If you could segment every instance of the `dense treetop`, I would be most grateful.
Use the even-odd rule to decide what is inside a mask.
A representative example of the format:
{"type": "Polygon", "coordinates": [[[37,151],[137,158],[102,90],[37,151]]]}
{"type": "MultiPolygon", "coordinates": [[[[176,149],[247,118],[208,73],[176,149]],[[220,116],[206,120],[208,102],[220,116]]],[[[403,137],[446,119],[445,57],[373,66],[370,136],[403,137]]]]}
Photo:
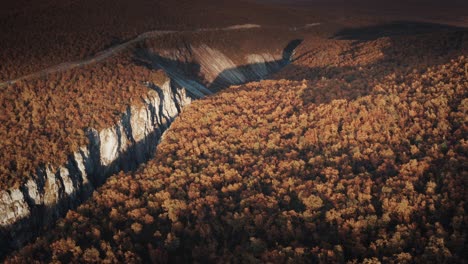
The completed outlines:
{"type": "MultiPolygon", "coordinates": [[[[205,46],[221,51],[226,56],[233,59],[236,64],[243,66],[246,62],[246,54],[255,53],[259,54],[268,53],[281,55],[282,49],[299,33],[286,31],[280,37],[271,30],[254,29],[219,32],[190,32],[169,34],[148,39],[130,46],[126,49],[100,62],[53,73],[26,80],[0,88],[0,158],[3,162],[0,166],[0,190],[19,186],[35,173],[38,167],[47,164],[58,166],[64,164],[68,156],[87,144],[86,131],[91,128],[99,130],[110,127],[117,122],[130,106],[140,106],[148,93],[155,92],[144,84],[148,82],[161,86],[166,80],[165,73],[159,76],[153,60],[164,59],[161,50],[176,52],[181,48],[205,46]],[[143,50],[150,51],[143,59],[138,54],[143,50]],[[238,47],[243,48],[239,53],[238,47]]],[[[192,70],[195,79],[203,84],[203,76],[200,76],[200,65],[189,57],[185,62],[181,56],[172,62],[180,66],[190,65],[197,70],[185,69],[187,73],[192,70]]]]}
{"type": "Polygon", "coordinates": [[[99,129],[106,128],[117,122],[130,105],[137,105],[143,103],[142,99],[150,90],[141,83],[150,80],[154,71],[134,64],[130,54],[114,57],[101,63],[53,74],[43,78],[21,82],[2,88],[0,100],[0,158],[2,162],[0,166],[0,189],[7,189],[13,187],[17,187],[33,174],[39,166],[47,164],[60,165],[66,162],[67,156],[87,144],[86,130],[90,128],[99,129]]]}
{"type": "Polygon", "coordinates": [[[93,198],[60,220],[52,231],[8,258],[7,262],[51,261],[56,262],[208,262],[267,262],[460,263],[466,260],[466,218],[465,191],[467,155],[468,63],[466,33],[431,36],[434,42],[404,38],[399,39],[402,43],[387,39],[358,44],[342,41],[317,43],[306,39],[304,48],[324,45],[329,48],[301,58],[270,80],[232,87],[216,95],[195,102],[184,110],[165,135],[154,159],[133,173],[115,175],[94,194],[93,198]],[[447,39],[461,38],[458,46],[446,50],[447,39]],[[295,73],[290,80],[282,79],[295,73]]]}
{"type": "Polygon", "coordinates": [[[311,13],[301,9],[258,4],[251,1],[232,1],[198,0],[195,5],[192,0],[135,0],[131,2],[124,0],[102,0],[98,1],[90,0],[47,0],[39,2],[19,1],[3,1],[0,5],[0,64],[0,82],[20,77],[60,63],[91,57],[103,50],[133,38],[144,32],[156,30],[192,30],[202,28],[218,28],[240,24],[252,23],[252,17],[257,23],[269,25],[299,24],[303,25],[309,21],[318,21],[311,13]]]}

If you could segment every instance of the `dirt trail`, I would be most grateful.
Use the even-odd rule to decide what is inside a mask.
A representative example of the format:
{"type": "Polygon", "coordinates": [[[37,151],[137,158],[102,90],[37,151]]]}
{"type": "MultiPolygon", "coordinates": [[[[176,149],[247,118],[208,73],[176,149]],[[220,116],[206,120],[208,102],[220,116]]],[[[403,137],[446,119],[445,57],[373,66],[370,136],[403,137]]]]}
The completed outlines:
{"type": "MultiPolygon", "coordinates": [[[[71,62],[66,62],[29,74],[10,80],[0,82],[0,88],[10,85],[20,81],[66,70],[99,62],[106,59],[133,44],[147,39],[174,33],[185,33],[205,31],[222,31],[245,30],[263,28],[286,28],[288,27],[272,26],[262,26],[254,24],[246,24],[242,25],[235,25],[223,28],[208,28],[186,31],[151,31],[143,33],[132,39],[126,42],[102,51],[98,53],[93,57],[71,62]]],[[[316,23],[312,24],[308,24],[301,28],[308,28],[312,26],[310,25],[317,26],[322,23],[316,23]]],[[[297,30],[300,28],[288,28],[291,30],[297,30]]]]}

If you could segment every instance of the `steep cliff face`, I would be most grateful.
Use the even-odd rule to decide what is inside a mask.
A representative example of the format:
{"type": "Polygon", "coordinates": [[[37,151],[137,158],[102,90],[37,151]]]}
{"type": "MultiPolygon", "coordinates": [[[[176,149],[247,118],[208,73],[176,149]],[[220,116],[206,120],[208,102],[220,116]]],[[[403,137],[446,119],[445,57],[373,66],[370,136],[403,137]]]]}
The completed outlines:
{"type": "Polygon", "coordinates": [[[150,67],[163,69],[168,78],[159,86],[149,81],[145,83],[149,90],[142,106],[129,106],[117,124],[100,131],[91,128],[87,130],[89,141],[88,146],[82,146],[80,150],[70,155],[66,164],[55,166],[49,164],[37,169],[36,173],[23,186],[0,191],[0,256],[13,249],[18,248],[71,209],[77,206],[92,195],[94,189],[105,182],[106,178],[121,170],[127,171],[132,170],[153,156],[162,135],[184,106],[188,105],[192,100],[204,97],[225,86],[260,79],[284,66],[290,60],[279,54],[249,54],[244,56],[246,65],[238,66],[229,58],[220,51],[204,45],[182,52],[178,51],[166,51],[157,56],[145,51],[145,55],[150,67]],[[191,56],[191,62],[195,61],[197,72],[193,72],[190,67],[184,67],[189,52],[191,56]]]}
{"type": "Polygon", "coordinates": [[[140,107],[129,107],[117,124],[101,131],[97,131],[93,129],[88,129],[89,145],[81,147],[79,151],[70,155],[67,163],[57,167],[50,165],[37,169],[37,173],[24,185],[19,188],[1,191],[0,198],[0,232],[1,248],[10,247],[18,247],[44,226],[47,226],[71,208],[75,207],[91,195],[95,187],[103,183],[108,176],[121,170],[131,170],[147,160],[153,155],[158,142],[162,134],[178,114],[183,106],[189,104],[192,99],[188,97],[184,88],[176,88],[171,85],[171,81],[167,80],[161,87],[153,86],[144,99],[144,105],[140,107]]]}
{"type": "MultiPolygon", "coordinates": [[[[175,82],[183,86],[197,86],[196,91],[201,91],[205,94],[209,94],[233,84],[241,84],[250,81],[260,80],[264,78],[269,74],[278,70],[288,63],[293,55],[294,49],[300,44],[300,40],[293,40],[280,52],[264,52],[256,54],[246,54],[242,55],[243,50],[239,50],[240,55],[236,54],[235,59],[218,50],[203,44],[196,46],[189,45],[176,49],[165,50],[151,48],[139,51],[137,57],[146,62],[148,67],[158,69],[162,69],[172,77],[175,82]],[[207,90],[202,86],[206,86],[207,90]]],[[[202,96],[200,93],[196,96],[202,96]]]]}

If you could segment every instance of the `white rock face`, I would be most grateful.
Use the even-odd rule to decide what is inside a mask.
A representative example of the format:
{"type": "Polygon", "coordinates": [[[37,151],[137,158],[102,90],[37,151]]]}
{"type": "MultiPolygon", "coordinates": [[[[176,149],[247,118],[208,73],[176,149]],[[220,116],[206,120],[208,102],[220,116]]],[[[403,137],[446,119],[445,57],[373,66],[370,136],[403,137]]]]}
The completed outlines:
{"type": "Polygon", "coordinates": [[[118,150],[122,143],[121,141],[121,137],[119,137],[118,132],[122,133],[120,124],[118,124],[114,127],[105,129],[99,133],[100,142],[101,142],[100,154],[102,165],[106,166],[111,164],[118,156],[118,150]]]}
{"type": "Polygon", "coordinates": [[[196,60],[201,66],[201,71],[204,75],[205,79],[211,84],[220,74],[226,73],[223,77],[227,81],[231,83],[242,83],[247,81],[247,79],[242,72],[234,70],[234,69],[238,68],[233,61],[226,56],[221,52],[215,49],[213,49],[205,45],[202,45],[198,47],[192,47],[193,54],[196,60]],[[231,69],[231,71],[225,71],[231,69]]]}
{"type": "Polygon", "coordinates": [[[250,66],[252,73],[256,75],[260,79],[262,79],[272,72],[279,70],[282,66],[281,56],[276,56],[276,57],[271,54],[267,53],[261,54],[251,54],[246,57],[249,66],[250,66]]]}
{"type": "Polygon", "coordinates": [[[46,168],[46,179],[44,189],[43,200],[43,204],[47,206],[52,207],[58,203],[62,192],[64,192],[61,187],[62,187],[56,176],[52,171],[53,170],[50,167],[46,168]]]}
{"type": "MultiPolygon", "coordinates": [[[[80,150],[70,155],[66,164],[56,167],[49,165],[37,169],[37,173],[20,188],[0,191],[0,256],[12,249],[18,248],[37,234],[43,227],[51,224],[59,217],[64,215],[68,210],[77,206],[90,197],[96,186],[104,183],[107,177],[121,170],[132,170],[152,157],[164,131],[168,128],[184,106],[193,100],[214,93],[199,81],[191,79],[187,74],[167,65],[160,65],[166,72],[170,79],[160,87],[148,83],[149,90],[142,107],[130,106],[119,121],[111,127],[98,131],[92,128],[87,131],[89,142],[88,146],[82,146],[80,150]]],[[[223,84],[237,84],[262,78],[281,67],[282,63],[280,54],[274,56],[270,54],[254,54],[246,57],[247,66],[238,67],[220,51],[204,45],[191,49],[189,53],[200,66],[200,72],[205,78],[208,85],[218,81],[223,84]]],[[[177,50],[164,54],[174,60],[186,60],[188,54],[177,50]]]]}
{"type": "Polygon", "coordinates": [[[0,220],[0,225],[3,226],[7,225],[17,219],[28,217],[30,214],[29,207],[25,201],[23,193],[19,189],[15,189],[10,191],[2,191],[0,194],[0,210],[2,218],[0,220]]]}
{"type": "Polygon", "coordinates": [[[198,97],[211,94],[212,92],[234,84],[241,84],[250,81],[259,80],[265,78],[268,74],[278,70],[289,62],[288,58],[284,58],[282,54],[273,54],[267,53],[246,55],[243,65],[239,66],[221,51],[202,44],[198,46],[189,46],[184,48],[169,50],[153,50],[153,54],[159,54],[162,58],[156,58],[153,63],[157,66],[164,69],[171,78],[181,86],[186,88],[190,93],[198,97]],[[199,68],[197,74],[200,78],[197,82],[189,77],[193,72],[186,73],[186,69],[180,69],[174,61],[178,61],[186,64],[197,65],[199,68]],[[206,84],[210,89],[205,88],[201,83],[206,84]]]}
{"type": "Polygon", "coordinates": [[[18,189],[0,191],[0,248],[19,246],[31,238],[35,231],[55,220],[71,208],[78,205],[90,196],[96,184],[102,184],[107,177],[123,168],[128,169],[129,164],[136,166],[149,159],[154,152],[157,143],[162,133],[176,117],[183,106],[189,104],[192,99],[188,96],[183,88],[173,89],[169,80],[161,87],[155,87],[158,91],[151,90],[145,99],[145,105],[141,107],[130,107],[119,122],[113,126],[98,132],[91,128],[88,134],[91,143],[87,146],[81,147],[79,151],[70,155],[67,163],[57,168],[48,165],[44,168],[38,169],[38,173],[18,189]]]}

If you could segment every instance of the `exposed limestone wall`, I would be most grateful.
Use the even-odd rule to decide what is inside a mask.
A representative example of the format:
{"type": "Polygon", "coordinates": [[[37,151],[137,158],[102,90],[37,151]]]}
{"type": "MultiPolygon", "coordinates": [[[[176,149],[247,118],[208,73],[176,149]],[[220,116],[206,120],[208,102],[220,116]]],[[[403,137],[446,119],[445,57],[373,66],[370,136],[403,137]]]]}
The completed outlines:
{"type": "Polygon", "coordinates": [[[37,169],[36,174],[22,186],[6,190],[0,190],[0,257],[11,250],[19,247],[37,235],[39,230],[52,224],[69,210],[79,205],[92,195],[95,188],[104,182],[111,175],[122,170],[127,171],[132,170],[152,157],[163,133],[180,112],[182,108],[193,100],[211,94],[219,87],[260,79],[279,69],[287,63],[280,54],[251,54],[245,56],[246,65],[236,66],[234,62],[221,52],[204,45],[186,52],[178,50],[163,52],[155,58],[149,58],[157,68],[163,68],[169,78],[161,87],[148,83],[149,91],[142,107],[130,106],[117,124],[100,131],[91,128],[87,132],[89,144],[69,156],[67,163],[57,167],[49,165],[37,169]],[[201,69],[197,74],[204,76],[203,80],[198,79],[186,69],[180,69],[178,61],[186,62],[188,53],[201,69]]]}
{"type": "Polygon", "coordinates": [[[0,248],[10,247],[15,248],[21,245],[33,236],[36,231],[50,224],[69,210],[77,206],[89,197],[96,186],[103,183],[108,176],[121,170],[131,170],[151,158],[162,134],[178,114],[183,106],[189,104],[192,100],[183,88],[173,88],[169,80],[161,87],[152,86],[144,101],[144,107],[130,107],[117,124],[104,130],[98,131],[92,129],[88,130],[89,145],[81,147],[79,151],[70,155],[67,163],[57,168],[50,165],[38,169],[36,174],[21,187],[8,190],[0,191],[0,248]]]}
{"type": "Polygon", "coordinates": [[[230,58],[221,51],[203,44],[196,46],[189,45],[183,48],[167,50],[156,50],[146,51],[143,57],[152,62],[153,68],[162,68],[178,83],[182,85],[192,82],[191,86],[201,84],[205,85],[210,91],[206,91],[202,87],[195,90],[202,91],[205,95],[233,84],[241,84],[250,81],[259,80],[264,78],[269,74],[278,70],[288,63],[292,52],[286,58],[284,53],[274,54],[269,53],[253,54],[246,54],[243,58],[243,62],[237,64],[230,58]]]}

